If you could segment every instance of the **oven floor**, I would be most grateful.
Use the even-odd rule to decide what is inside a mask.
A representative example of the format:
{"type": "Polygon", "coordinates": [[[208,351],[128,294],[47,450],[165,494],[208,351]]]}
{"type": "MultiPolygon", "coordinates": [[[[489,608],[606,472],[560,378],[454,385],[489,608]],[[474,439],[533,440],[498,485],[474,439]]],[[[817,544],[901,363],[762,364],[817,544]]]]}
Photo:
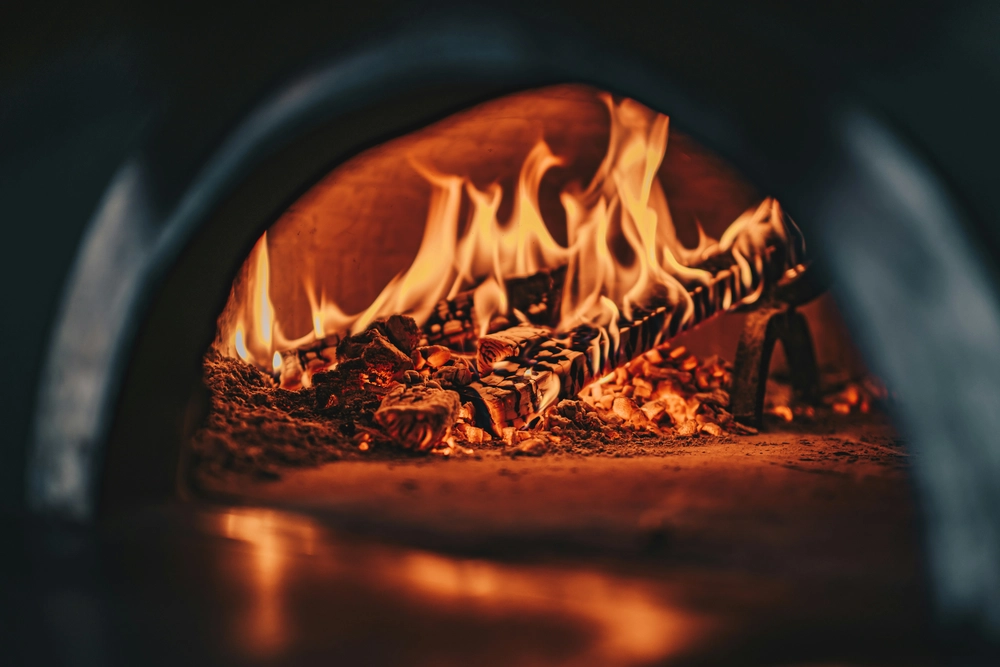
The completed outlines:
{"type": "Polygon", "coordinates": [[[606,553],[686,559],[759,557],[776,550],[809,548],[828,559],[853,548],[857,540],[893,540],[909,529],[910,511],[906,451],[890,425],[880,416],[859,416],[839,423],[835,436],[814,425],[772,423],[767,433],[747,437],[676,439],[646,446],[641,450],[609,447],[599,455],[551,454],[536,458],[506,456],[496,449],[479,450],[474,457],[333,462],[316,468],[286,469],[279,480],[264,480],[250,475],[204,476],[199,479],[200,494],[214,500],[256,503],[311,513],[338,527],[433,548],[446,548],[475,553],[606,553]]]}
{"type": "MultiPolygon", "coordinates": [[[[251,560],[278,544],[293,552],[279,568],[304,599],[329,589],[329,614],[349,617],[366,639],[330,638],[329,642],[359,650],[356,642],[379,644],[380,617],[404,654],[384,661],[385,646],[373,649],[371,664],[662,664],[926,664],[925,606],[906,451],[886,419],[871,415],[840,423],[837,428],[772,423],[768,432],[754,437],[674,441],[649,447],[644,454],[553,455],[513,459],[493,450],[468,458],[338,462],[313,469],[289,470],[274,482],[239,475],[201,479],[200,495],[224,506],[227,535],[246,542],[251,560]],[[363,604],[337,591],[350,582],[363,604]]],[[[297,619],[308,610],[294,602],[285,612],[297,619]]]]}
{"type": "Polygon", "coordinates": [[[0,624],[5,654],[14,664],[493,665],[922,665],[932,654],[905,455],[888,425],[872,421],[832,436],[792,429],[732,442],[696,441],[631,458],[562,456],[512,460],[498,455],[473,460],[345,463],[295,472],[269,484],[242,478],[218,480],[211,500],[197,499],[110,518],[90,532],[59,526],[6,526],[5,535],[24,548],[8,549],[0,581],[6,599],[0,624]]]}

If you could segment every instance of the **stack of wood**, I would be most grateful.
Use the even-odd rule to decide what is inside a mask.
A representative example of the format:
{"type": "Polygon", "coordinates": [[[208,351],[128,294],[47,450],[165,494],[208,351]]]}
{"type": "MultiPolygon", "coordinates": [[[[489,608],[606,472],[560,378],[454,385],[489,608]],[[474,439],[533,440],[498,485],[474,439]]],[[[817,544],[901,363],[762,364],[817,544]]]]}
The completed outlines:
{"type": "Polygon", "coordinates": [[[702,363],[681,348],[671,349],[661,342],[733,306],[775,277],[783,269],[781,254],[769,248],[758,272],[728,256],[717,256],[702,266],[713,278],[694,287],[680,304],[653,303],[644,309],[633,309],[631,321],[620,319],[614,327],[581,326],[561,334],[554,333],[566,274],[565,268],[506,281],[510,315],[494,317],[488,325],[489,334],[479,338],[472,289],[440,302],[423,328],[409,317],[398,315],[373,323],[368,331],[343,338],[329,337],[303,349],[281,353],[280,385],[288,390],[314,385],[318,410],[348,411],[375,424],[400,445],[423,452],[457,440],[474,445],[496,439],[511,440],[511,431],[543,427],[562,412],[548,408],[581,398],[580,407],[602,424],[690,435],[701,433],[720,435],[727,429],[741,429],[727,411],[732,370],[717,358],[702,363]]]}
{"type": "MultiPolygon", "coordinates": [[[[529,322],[494,332],[477,340],[476,368],[480,377],[470,386],[476,393],[470,396],[478,408],[478,414],[490,416],[479,425],[498,437],[505,427],[522,428],[535,420],[555,396],[573,398],[587,385],[658,346],[660,342],[700,323],[717,313],[726,311],[781,275],[784,259],[776,248],[768,248],[762,258],[762,271],[756,272],[736,262],[728,254],[713,258],[702,267],[712,275],[712,279],[691,289],[689,299],[678,304],[654,303],[645,309],[634,308],[632,320],[619,320],[616,332],[584,324],[563,335],[554,335],[548,325],[537,324],[518,310],[529,322]],[[748,272],[751,280],[747,283],[739,277],[748,272]]],[[[507,287],[512,306],[544,298],[545,308],[526,307],[539,321],[554,322],[558,300],[554,294],[561,291],[565,274],[544,272],[518,282],[509,280],[507,287]]],[[[471,320],[462,330],[477,331],[477,324],[471,320]]],[[[462,307],[461,311],[472,318],[472,309],[462,307]]],[[[439,311],[456,311],[439,305],[439,311]]]]}

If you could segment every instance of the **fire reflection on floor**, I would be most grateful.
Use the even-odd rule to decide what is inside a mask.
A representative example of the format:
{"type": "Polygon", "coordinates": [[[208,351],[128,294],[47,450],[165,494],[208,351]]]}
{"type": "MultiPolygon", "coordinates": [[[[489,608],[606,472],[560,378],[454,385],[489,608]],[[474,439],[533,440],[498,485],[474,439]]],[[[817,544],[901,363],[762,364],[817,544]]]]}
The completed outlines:
{"type": "MultiPolygon", "coordinates": [[[[669,600],[664,589],[641,580],[580,567],[511,564],[451,557],[427,552],[353,543],[339,544],[324,529],[305,517],[270,510],[241,508],[205,515],[206,527],[250,547],[225,568],[228,576],[246,576],[248,606],[232,619],[232,641],[253,657],[278,656],[303,638],[296,617],[308,608],[296,600],[305,573],[358,585],[374,598],[397,597],[400,605],[445,621],[465,618],[454,626],[456,638],[471,621],[484,625],[537,624],[538,657],[547,663],[619,665],[644,664],[662,660],[688,647],[711,626],[706,618],[677,608],[669,600]],[[548,633],[555,626],[567,627],[573,631],[548,633]],[[544,646],[550,637],[557,646],[544,646]]],[[[406,636],[393,635],[395,625],[412,623],[406,614],[381,619],[363,618],[365,605],[348,596],[338,604],[332,598],[324,611],[329,625],[385,624],[385,642],[406,642],[406,636]]],[[[437,632],[437,641],[446,640],[453,633],[437,632]]],[[[410,655],[411,664],[421,664],[420,655],[410,655]]],[[[433,650],[426,656],[440,655],[440,650],[433,650]]]]}

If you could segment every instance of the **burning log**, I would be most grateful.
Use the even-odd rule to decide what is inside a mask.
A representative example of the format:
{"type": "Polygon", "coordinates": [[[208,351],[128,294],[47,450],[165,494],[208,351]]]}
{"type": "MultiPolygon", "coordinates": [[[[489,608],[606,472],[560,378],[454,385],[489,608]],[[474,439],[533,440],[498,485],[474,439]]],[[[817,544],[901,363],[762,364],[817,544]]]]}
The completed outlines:
{"type": "MultiPolygon", "coordinates": [[[[504,285],[510,311],[521,313],[530,323],[540,326],[556,326],[567,268],[563,266],[550,270],[541,270],[529,276],[507,279],[504,285]]],[[[474,288],[459,293],[453,298],[439,301],[423,328],[424,339],[428,345],[442,345],[461,352],[476,352],[480,323],[475,320],[474,299],[474,288]]],[[[503,323],[498,327],[490,327],[491,332],[504,329],[510,324],[506,317],[498,317],[497,322],[503,323]]]]}
{"type": "Polygon", "coordinates": [[[477,368],[481,376],[489,376],[497,362],[514,357],[528,357],[533,348],[550,339],[550,332],[546,329],[528,326],[518,326],[480,338],[477,356],[477,368]]]}
{"type": "Polygon", "coordinates": [[[457,421],[461,405],[458,393],[443,388],[434,381],[421,384],[399,385],[387,394],[374,415],[375,420],[400,446],[417,451],[427,451],[441,444],[457,421]]]}
{"type": "Polygon", "coordinates": [[[475,352],[477,331],[474,315],[473,289],[460,293],[451,299],[444,299],[438,302],[423,328],[424,339],[428,345],[441,345],[461,352],[475,352]]]}
{"type": "MultiPolygon", "coordinates": [[[[717,313],[730,309],[747,295],[738,276],[742,268],[734,263],[732,268],[720,270],[708,285],[700,285],[690,292],[694,308],[689,318],[685,319],[686,304],[670,307],[663,305],[636,314],[632,321],[618,322],[617,345],[607,330],[588,325],[578,326],[561,339],[544,327],[521,325],[482,337],[479,342],[476,364],[481,378],[470,386],[477,392],[482,414],[489,414],[489,428],[495,435],[508,426],[522,427],[543,408],[542,401],[551,391],[551,387],[558,381],[558,396],[571,399],[587,384],[657,347],[665,337],[672,337],[682,330],[695,326],[717,313]]],[[[775,269],[765,263],[765,271],[756,277],[756,290],[775,269]]],[[[684,370],[651,368],[650,373],[668,375],[684,370]]],[[[725,258],[712,258],[717,262],[725,258]]]]}
{"type": "Polygon", "coordinates": [[[341,340],[341,335],[333,334],[320,339],[310,344],[290,350],[283,350],[279,352],[282,362],[278,371],[280,387],[293,390],[301,387],[304,383],[303,376],[307,373],[311,374],[322,371],[337,362],[337,348],[341,340]]]}
{"type": "Polygon", "coordinates": [[[481,339],[477,363],[481,376],[479,382],[473,382],[470,386],[477,394],[484,414],[489,414],[490,428],[497,435],[506,426],[521,427],[560,395],[573,396],[583,388],[587,378],[586,363],[583,353],[569,349],[543,328],[520,326],[481,339]]]}
{"type": "MultiPolygon", "coordinates": [[[[573,398],[588,384],[660,345],[663,338],[670,337],[740,303],[743,298],[757,290],[773,271],[768,262],[751,283],[755,290],[747,291],[740,273],[747,268],[736,264],[716,272],[713,280],[690,291],[692,311],[685,302],[673,307],[662,305],[645,310],[635,309],[632,321],[619,321],[614,341],[609,330],[582,324],[561,337],[544,326],[523,324],[480,337],[474,367],[452,350],[468,347],[463,336],[468,336],[476,344],[470,291],[453,300],[440,302],[437,317],[442,335],[446,325],[453,338],[444,338],[445,345],[416,346],[421,333],[411,318],[396,315],[374,323],[369,331],[340,340],[336,354],[341,361],[335,384],[353,406],[365,390],[383,397],[388,382],[401,379],[401,373],[415,369],[422,379],[431,379],[462,394],[475,408],[477,426],[496,436],[508,427],[524,428],[558,397],[573,398]]],[[[524,303],[532,301],[554,308],[562,285],[562,273],[542,272],[520,282],[515,292],[524,303]]],[[[675,380],[692,369],[662,368],[645,361],[649,379],[633,389],[640,400],[652,394],[656,383],[671,378],[675,380]]],[[[669,411],[621,402],[616,413],[632,407],[625,421],[642,427],[669,411]]],[[[317,375],[317,401],[336,401],[329,380],[323,373],[317,375]]],[[[723,264],[728,256],[712,257],[708,264],[723,264]]],[[[706,390],[709,384],[703,377],[696,388],[706,390]]],[[[705,396],[701,402],[709,406],[719,403],[705,396]]],[[[527,307],[531,314],[539,316],[543,309],[527,307]]],[[[423,330],[430,339],[434,326],[423,330]]]]}
{"type": "Polygon", "coordinates": [[[554,373],[547,372],[537,375],[531,372],[529,367],[510,362],[503,372],[510,372],[510,375],[492,376],[470,384],[468,396],[477,406],[477,423],[494,435],[499,435],[505,427],[521,428],[544,407],[543,401],[548,394],[558,395],[558,379],[554,373]]]}

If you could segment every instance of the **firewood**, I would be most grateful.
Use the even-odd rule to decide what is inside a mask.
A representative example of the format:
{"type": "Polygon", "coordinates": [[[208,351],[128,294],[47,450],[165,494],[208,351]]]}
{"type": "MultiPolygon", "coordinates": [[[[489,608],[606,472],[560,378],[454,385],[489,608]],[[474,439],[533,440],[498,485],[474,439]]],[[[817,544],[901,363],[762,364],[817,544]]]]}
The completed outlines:
{"type": "Polygon", "coordinates": [[[428,378],[439,382],[445,386],[456,387],[468,385],[474,380],[474,374],[470,362],[463,358],[453,358],[438,368],[430,367],[428,371],[428,378]]]}
{"type": "Polygon", "coordinates": [[[456,422],[461,404],[458,393],[425,383],[413,385],[399,385],[390,391],[382,401],[374,416],[376,422],[401,446],[418,451],[427,451],[442,443],[456,422]]]}
{"type": "MultiPolygon", "coordinates": [[[[376,390],[415,368],[421,376],[458,391],[475,405],[477,425],[496,435],[507,427],[522,428],[538,414],[543,400],[551,396],[555,385],[561,398],[574,398],[584,386],[612,371],[624,373],[623,367],[639,356],[642,362],[627,378],[615,380],[621,385],[603,408],[611,413],[615,397],[627,398],[635,408],[619,419],[631,420],[641,405],[663,391],[689,387],[702,395],[695,408],[678,406],[642,411],[640,421],[669,414],[679,426],[692,417],[699,404],[717,405],[720,399],[716,392],[724,379],[699,368],[699,361],[676,350],[668,365],[659,353],[646,355],[663,341],[738,303],[750,289],[773,273],[770,254],[765,254],[765,270],[749,288],[744,288],[740,266],[728,255],[711,258],[704,265],[715,276],[708,284],[695,286],[690,292],[690,301],[672,305],[654,303],[645,308],[633,307],[631,320],[619,319],[616,345],[610,331],[583,324],[566,333],[555,334],[545,325],[554,323],[566,270],[543,271],[531,276],[506,280],[509,305],[531,321],[478,338],[471,289],[439,303],[423,328],[424,347],[416,347],[416,323],[399,315],[375,323],[369,331],[339,341],[337,355],[341,362],[360,357],[366,367],[346,366],[339,380],[348,394],[367,389],[376,390]],[[476,349],[475,369],[460,357],[452,358],[456,351],[476,349]],[[672,383],[665,389],[659,385],[664,382],[672,383]]],[[[416,378],[406,377],[411,385],[416,378]]]]}
{"type": "Polygon", "coordinates": [[[477,445],[491,440],[491,436],[483,429],[468,423],[459,421],[455,425],[453,429],[454,434],[466,442],[477,445]]]}
{"type": "Polygon", "coordinates": [[[354,412],[359,415],[368,415],[373,411],[395,382],[403,380],[407,372],[413,370],[413,361],[386,338],[377,327],[362,333],[350,336],[340,341],[337,349],[338,365],[332,370],[313,372],[312,380],[316,393],[316,409],[354,412]]]}
{"type": "Polygon", "coordinates": [[[296,389],[302,386],[302,372],[307,369],[312,373],[320,371],[337,362],[336,350],[341,338],[337,333],[320,339],[302,347],[290,350],[279,350],[279,354],[282,360],[282,365],[279,371],[279,382],[282,387],[288,389],[296,389]],[[297,356],[297,370],[295,360],[290,359],[297,356]]]}
{"type": "Polygon", "coordinates": [[[582,389],[588,378],[584,354],[568,348],[543,328],[522,325],[485,337],[481,341],[477,362],[482,377],[469,385],[477,394],[473,397],[481,408],[478,413],[484,422],[479,425],[497,434],[506,426],[523,427],[542,407],[542,400],[552,400],[556,396],[573,397],[582,389]]]}
{"type": "Polygon", "coordinates": [[[479,347],[477,355],[477,367],[481,376],[485,376],[491,373],[495,363],[512,357],[525,356],[535,347],[550,339],[549,331],[543,328],[521,325],[493,334],[488,335],[479,339],[479,347]]]}
{"type": "Polygon", "coordinates": [[[539,380],[532,377],[525,378],[523,374],[502,379],[491,384],[480,381],[472,382],[469,387],[474,393],[469,396],[477,405],[477,425],[496,435],[500,435],[505,427],[520,428],[526,426],[528,419],[537,411],[542,395],[539,380]]]}

